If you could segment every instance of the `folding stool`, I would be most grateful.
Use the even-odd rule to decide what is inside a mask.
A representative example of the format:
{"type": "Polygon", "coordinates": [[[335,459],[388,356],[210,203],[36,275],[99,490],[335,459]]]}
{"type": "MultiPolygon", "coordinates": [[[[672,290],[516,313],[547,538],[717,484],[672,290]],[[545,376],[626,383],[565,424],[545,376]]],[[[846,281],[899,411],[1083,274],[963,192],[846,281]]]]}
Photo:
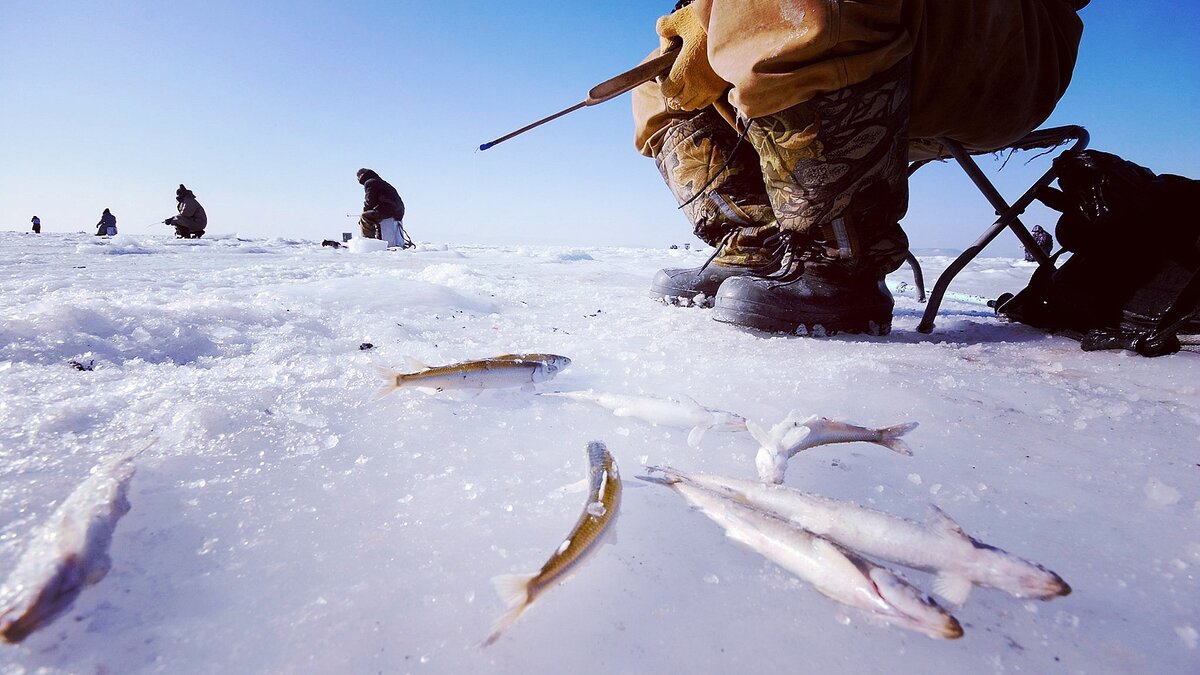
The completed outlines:
{"type": "MultiPolygon", "coordinates": [[[[1047,187],[1057,176],[1053,166],[1045,173],[1010,206],[973,160],[972,156],[1012,150],[1055,149],[1074,139],[1069,151],[1085,150],[1090,137],[1084,127],[1069,125],[1035,131],[1007,146],[985,151],[967,151],[960,143],[946,138],[916,140],[923,150],[932,150],[933,157],[909,162],[908,176],[929,162],[953,157],[994,208],[998,218],[977,240],[955,259],[939,277],[931,292],[918,329],[922,333],[931,333],[942,298],[954,277],[1006,228],[1012,231],[1037,260],[1039,266],[1052,266],[1053,262],[1036,244],[1032,235],[1019,218],[1034,200],[1041,189],[1047,187]]],[[[924,294],[922,274],[917,260],[910,253],[908,261],[913,270],[920,293],[924,294]]]]}

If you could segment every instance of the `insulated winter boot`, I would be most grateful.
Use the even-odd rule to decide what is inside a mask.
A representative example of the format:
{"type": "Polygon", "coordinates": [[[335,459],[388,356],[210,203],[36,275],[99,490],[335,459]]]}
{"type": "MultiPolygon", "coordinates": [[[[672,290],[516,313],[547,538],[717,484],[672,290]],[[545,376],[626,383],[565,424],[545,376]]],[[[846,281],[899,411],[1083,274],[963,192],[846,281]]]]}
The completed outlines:
{"type": "Polygon", "coordinates": [[[907,209],[907,177],[908,65],[906,61],[865,82],[825,94],[776,114],[752,120],[748,137],[761,159],[767,191],[788,247],[779,271],[765,277],[734,277],[721,284],[715,303],[714,319],[772,332],[796,332],[820,335],[841,332],[884,334],[890,331],[893,303],[883,278],[904,263],[909,243],[898,223],[907,209]]]}
{"type": "Polygon", "coordinates": [[[738,274],[768,273],[777,269],[777,229],[755,153],[713,109],[708,108],[688,117],[674,120],[662,131],[654,153],[660,172],[692,224],[696,236],[718,249],[706,264],[698,268],[661,270],[652,282],[650,292],[653,297],[680,304],[708,306],[723,280],[738,274]]]}
{"type": "Polygon", "coordinates": [[[851,268],[824,260],[818,247],[804,252],[786,251],[782,269],[767,277],[741,276],[730,278],[720,286],[715,300],[714,319],[764,331],[818,336],[833,335],[840,332],[885,335],[890,331],[893,306],[893,299],[881,276],[873,273],[855,273],[851,268]]]}
{"type": "Polygon", "coordinates": [[[770,274],[778,269],[783,250],[779,242],[778,230],[773,226],[743,228],[731,231],[717,246],[716,252],[702,266],[695,268],[672,268],[660,270],[652,280],[650,295],[667,303],[685,306],[711,307],[718,289],[724,281],[734,276],[770,274]]]}

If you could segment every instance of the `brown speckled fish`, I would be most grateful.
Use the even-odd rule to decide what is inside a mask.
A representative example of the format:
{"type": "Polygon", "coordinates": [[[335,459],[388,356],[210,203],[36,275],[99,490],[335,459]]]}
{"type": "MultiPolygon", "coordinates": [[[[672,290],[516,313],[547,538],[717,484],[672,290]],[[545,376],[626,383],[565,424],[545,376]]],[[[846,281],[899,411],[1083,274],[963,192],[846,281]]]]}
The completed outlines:
{"type": "Polygon", "coordinates": [[[539,571],[531,574],[501,575],[492,580],[497,592],[511,609],[495,623],[492,632],[480,646],[487,646],[495,642],[543,592],[562,581],[577,568],[588,555],[595,550],[616,519],[621,497],[622,485],[615,461],[603,442],[593,441],[587,445],[590,489],[589,496],[582,514],[572,530],[539,571]]]}
{"type": "Polygon", "coordinates": [[[514,387],[529,389],[535,384],[549,380],[571,363],[571,359],[553,354],[532,353],[505,355],[484,359],[432,367],[410,358],[406,362],[414,372],[405,373],[381,367],[379,371],[386,384],[375,394],[375,399],[382,398],[396,389],[412,387],[438,392],[450,389],[475,390],[514,387]]]}

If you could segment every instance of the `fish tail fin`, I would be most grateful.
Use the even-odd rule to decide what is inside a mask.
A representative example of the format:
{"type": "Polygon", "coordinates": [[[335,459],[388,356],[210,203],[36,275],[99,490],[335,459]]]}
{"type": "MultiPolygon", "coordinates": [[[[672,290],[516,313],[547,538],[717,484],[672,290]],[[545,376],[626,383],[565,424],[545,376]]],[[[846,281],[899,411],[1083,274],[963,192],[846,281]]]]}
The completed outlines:
{"type": "Polygon", "coordinates": [[[528,604],[522,604],[510,610],[500,617],[493,625],[491,633],[480,643],[479,648],[485,648],[495,643],[505,631],[513,625],[528,606],[528,604]]]}
{"type": "Polygon", "coordinates": [[[643,479],[650,478],[650,482],[657,482],[667,485],[682,482],[685,478],[684,474],[679,470],[667,465],[653,465],[645,467],[645,470],[650,473],[664,474],[661,478],[653,477],[638,477],[643,479]]]}
{"type": "Polygon", "coordinates": [[[877,443],[896,453],[907,456],[912,456],[913,452],[909,447],[900,437],[908,433],[918,426],[917,421],[885,428],[881,430],[881,438],[877,443]]]}
{"type": "Polygon", "coordinates": [[[376,401],[384,397],[403,386],[401,383],[404,373],[382,366],[376,366],[376,370],[385,382],[383,386],[374,393],[371,400],[376,401]]]}
{"type": "Polygon", "coordinates": [[[507,607],[511,609],[527,604],[529,600],[528,588],[531,581],[535,578],[537,574],[508,574],[494,577],[491,581],[497,594],[507,607]]]}
{"type": "Polygon", "coordinates": [[[510,574],[497,576],[492,579],[492,584],[501,600],[509,607],[509,611],[502,615],[493,625],[491,633],[480,643],[480,648],[489,646],[497,641],[503,632],[513,625],[521,615],[531,604],[528,590],[530,582],[535,578],[536,574],[510,574]]]}
{"type": "Polygon", "coordinates": [[[644,467],[648,473],[656,473],[661,475],[635,476],[640,480],[669,487],[684,481],[684,478],[679,471],[669,466],[655,466],[644,467]]]}

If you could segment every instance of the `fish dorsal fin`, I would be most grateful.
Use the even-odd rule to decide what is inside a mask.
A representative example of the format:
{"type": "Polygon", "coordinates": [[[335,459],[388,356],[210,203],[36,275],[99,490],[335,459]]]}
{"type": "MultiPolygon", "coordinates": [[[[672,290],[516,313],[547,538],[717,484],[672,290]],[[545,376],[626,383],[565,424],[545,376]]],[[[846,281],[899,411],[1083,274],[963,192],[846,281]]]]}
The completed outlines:
{"type": "Polygon", "coordinates": [[[407,367],[414,371],[420,371],[429,370],[430,366],[411,356],[405,356],[404,360],[407,367]]]}
{"type": "Polygon", "coordinates": [[[822,419],[817,415],[813,414],[806,417],[801,418],[802,414],[796,410],[791,411],[786,419],[796,426],[804,426],[822,419]]]}
{"type": "Polygon", "coordinates": [[[763,447],[767,447],[772,445],[770,436],[760,427],[752,421],[748,419],[745,422],[747,430],[756,441],[763,447]]]}
{"type": "Polygon", "coordinates": [[[686,394],[680,394],[678,398],[678,402],[690,408],[706,411],[707,409],[692,397],[686,394]]]}
{"type": "Polygon", "coordinates": [[[699,447],[702,439],[707,429],[706,427],[696,426],[690,432],[688,436],[687,442],[690,447],[699,447]]]}
{"type": "Polygon", "coordinates": [[[967,578],[942,571],[937,574],[934,580],[933,587],[934,593],[953,605],[960,606],[966,601],[973,587],[972,582],[967,578]]]}
{"type": "Polygon", "coordinates": [[[930,505],[928,523],[930,528],[938,534],[955,538],[970,539],[960,526],[947,514],[941,509],[935,505],[930,505]]]}
{"type": "Polygon", "coordinates": [[[781,449],[786,449],[791,450],[798,447],[812,432],[812,429],[806,426],[801,425],[786,430],[778,440],[778,444],[781,449]]]}

